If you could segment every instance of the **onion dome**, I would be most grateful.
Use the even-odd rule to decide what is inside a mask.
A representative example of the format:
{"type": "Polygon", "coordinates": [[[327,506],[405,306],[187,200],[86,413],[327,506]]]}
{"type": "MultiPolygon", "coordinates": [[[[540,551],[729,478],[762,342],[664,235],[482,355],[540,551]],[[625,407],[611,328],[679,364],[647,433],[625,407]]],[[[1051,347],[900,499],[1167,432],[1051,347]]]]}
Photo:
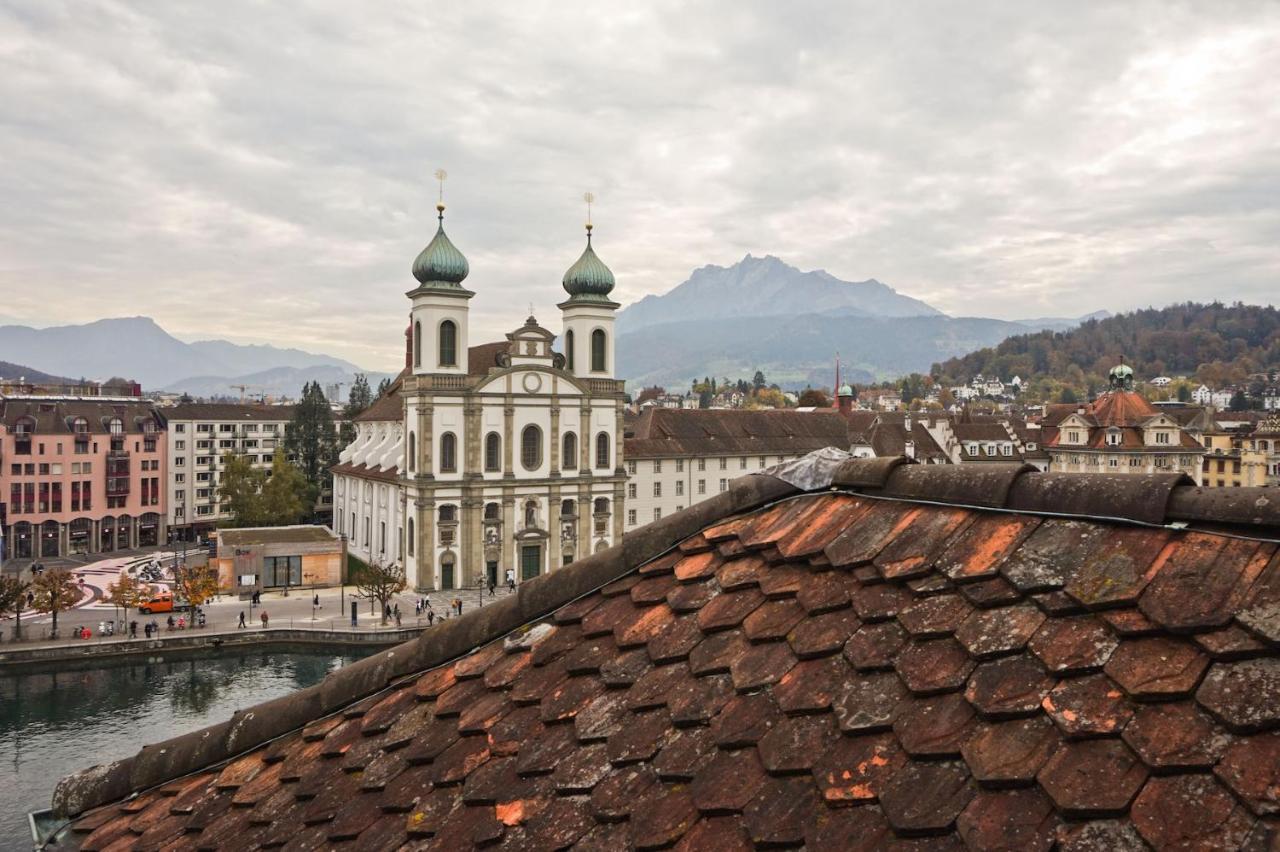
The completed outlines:
{"type": "Polygon", "coordinates": [[[837,391],[837,396],[843,397],[852,396],[854,392],[852,386],[847,383],[840,385],[837,391]]]}
{"type": "Polygon", "coordinates": [[[438,229],[434,237],[416,258],[412,268],[412,275],[424,286],[431,286],[439,288],[462,289],[460,285],[469,273],[469,266],[465,257],[453,244],[443,230],[443,218],[444,204],[437,204],[439,224],[438,229]]]}
{"type": "Polygon", "coordinates": [[[587,224],[587,245],[581,256],[566,272],[563,279],[563,287],[570,296],[572,301],[593,301],[610,303],[609,295],[616,284],[612,271],[596,256],[591,244],[592,224],[587,224]]]}
{"type": "Polygon", "coordinates": [[[1134,370],[1123,362],[1109,370],[1109,381],[1110,385],[1113,389],[1132,390],[1134,382],[1134,370]]]}

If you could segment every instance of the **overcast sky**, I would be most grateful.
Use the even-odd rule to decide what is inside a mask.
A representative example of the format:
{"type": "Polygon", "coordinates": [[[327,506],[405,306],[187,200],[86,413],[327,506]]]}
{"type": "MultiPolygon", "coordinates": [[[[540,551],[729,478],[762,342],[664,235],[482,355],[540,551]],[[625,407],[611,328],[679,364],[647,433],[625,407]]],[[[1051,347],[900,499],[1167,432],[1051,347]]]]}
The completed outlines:
{"type": "Polygon", "coordinates": [[[873,277],[952,314],[1015,318],[1211,299],[1275,302],[1280,283],[1280,3],[1130,3],[617,3],[140,2],[0,0],[0,317],[39,326],[145,313],[185,340],[216,337],[325,351],[373,369],[396,369],[401,358],[412,259],[434,232],[435,168],[446,167],[447,231],[470,261],[472,343],[495,338],[522,323],[530,304],[554,331],[562,274],[582,250],[583,191],[595,192],[596,248],[615,273],[622,303],[676,286],[696,267],[767,253],[853,281],[873,277]]]}

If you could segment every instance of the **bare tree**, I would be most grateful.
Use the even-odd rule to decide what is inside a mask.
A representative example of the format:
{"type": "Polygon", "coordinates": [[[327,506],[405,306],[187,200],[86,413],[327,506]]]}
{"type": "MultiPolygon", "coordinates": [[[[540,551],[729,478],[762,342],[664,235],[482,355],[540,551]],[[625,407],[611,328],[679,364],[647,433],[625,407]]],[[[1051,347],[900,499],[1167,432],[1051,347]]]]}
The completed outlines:
{"type": "Polygon", "coordinates": [[[356,572],[353,581],[360,596],[379,602],[381,624],[387,624],[387,611],[389,603],[395,595],[403,591],[407,586],[404,568],[396,564],[384,565],[376,561],[365,565],[356,572]]]}

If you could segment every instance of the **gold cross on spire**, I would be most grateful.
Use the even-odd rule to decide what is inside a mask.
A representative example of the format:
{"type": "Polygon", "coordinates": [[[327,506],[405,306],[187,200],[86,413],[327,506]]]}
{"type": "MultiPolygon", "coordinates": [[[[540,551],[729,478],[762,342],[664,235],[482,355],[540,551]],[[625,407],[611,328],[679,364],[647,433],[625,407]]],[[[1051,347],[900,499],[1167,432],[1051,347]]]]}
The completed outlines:
{"type": "Polygon", "coordinates": [[[442,168],[438,168],[433,172],[434,176],[438,182],[438,201],[436,206],[441,219],[445,208],[443,201],[443,188],[444,182],[447,178],[448,174],[446,170],[442,168]]]}
{"type": "Polygon", "coordinates": [[[589,245],[593,226],[591,220],[591,207],[595,199],[594,193],[588,191],[583,194],[583,199],[586,203],[587,209],[587,217],[586,228],[589,245]]]}

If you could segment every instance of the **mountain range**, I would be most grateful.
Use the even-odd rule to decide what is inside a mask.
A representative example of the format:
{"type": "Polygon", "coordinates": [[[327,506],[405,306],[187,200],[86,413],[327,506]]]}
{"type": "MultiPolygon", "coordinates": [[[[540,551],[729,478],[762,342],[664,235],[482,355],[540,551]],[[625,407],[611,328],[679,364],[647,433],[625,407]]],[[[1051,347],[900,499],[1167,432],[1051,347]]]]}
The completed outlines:
{"type": "MultiPolygon", "coordinates": [[[[39,371],[98,380],[117,375],[139,381],[146,390],[168,390],[203,397],[239,395],[230,385],[251,385],[250,394],[297,395],[305,382],[316,380],[323,386],[339,382],[350,384],[355,373],[364,372],[375,385],[385,374],[364,371],[351,363],[335,357],[266,345],[241,345],[222,340],[184,342],[172,336],[149,317],[108,318],[85,324],[38,328],[16,325],[0,326],[0,360],[39,365],[39,371]]],[[[26,370],[25,375],[40,382],[35,370],[26,370]]]]}
{"type": "Polygon", "coordinates": [[[1065,331],[1087,320],[1109,316],[1104,310],[1081,318],[1044,317],[1025,320],[1005,320],[975,317],[952,317],[875,279],[856,282],[844,281],[823,270],[802,271],[773,256],[747,256],[731,267],[709,265],[695,270],[687,280],[665,294],[647,296],[618,313],[617,355],[620,373],[633,389],[655,384],[677,389],[700,377],[749,377],[758,369],[785,388],[831,383],[835,354],[839,351],[847,379],[856,382],[878,381],[912,372],[925,372],[938,361],[996,344],[1012,335],[1042,330],[1065,331]]]}
{"type": "MultiPolygon", "coordinates": [[[[1079,318],[1045,317],[1015,321],[974,317],[952,317],[877,280],[844,281],[823,270],[802,271],[777,258],[747,256],[733,266],[704,265],[666,294],[647,296],[617,314],[617,372],[633,389],[656,384],[676,389],[701,376],[749,377],[758,369],[783,387],[824,386],[832,381],[834,355],[839,352],[849,381],[870,382],[928,370],[932,364],[1000,343],[1011,336],[1040,330],[1063,331],[1110,314],[1103,311],[1079,318]]],[[[235,397],[244,384],[248,395],[296,396],[305,382],[348,385],[362,371],[373,385],[390,374],[367,371],[336,357],[267,345],[241,345],[222,340],[180,341],[147,317],[138,316],[39,329],[20,325],[0,325],[0,362],[12,361],[14,370],[40,381],[35,372],[99,380],[116,375],[140,381],[145,390],[185,392],[197,397],[235,397]]]]}

